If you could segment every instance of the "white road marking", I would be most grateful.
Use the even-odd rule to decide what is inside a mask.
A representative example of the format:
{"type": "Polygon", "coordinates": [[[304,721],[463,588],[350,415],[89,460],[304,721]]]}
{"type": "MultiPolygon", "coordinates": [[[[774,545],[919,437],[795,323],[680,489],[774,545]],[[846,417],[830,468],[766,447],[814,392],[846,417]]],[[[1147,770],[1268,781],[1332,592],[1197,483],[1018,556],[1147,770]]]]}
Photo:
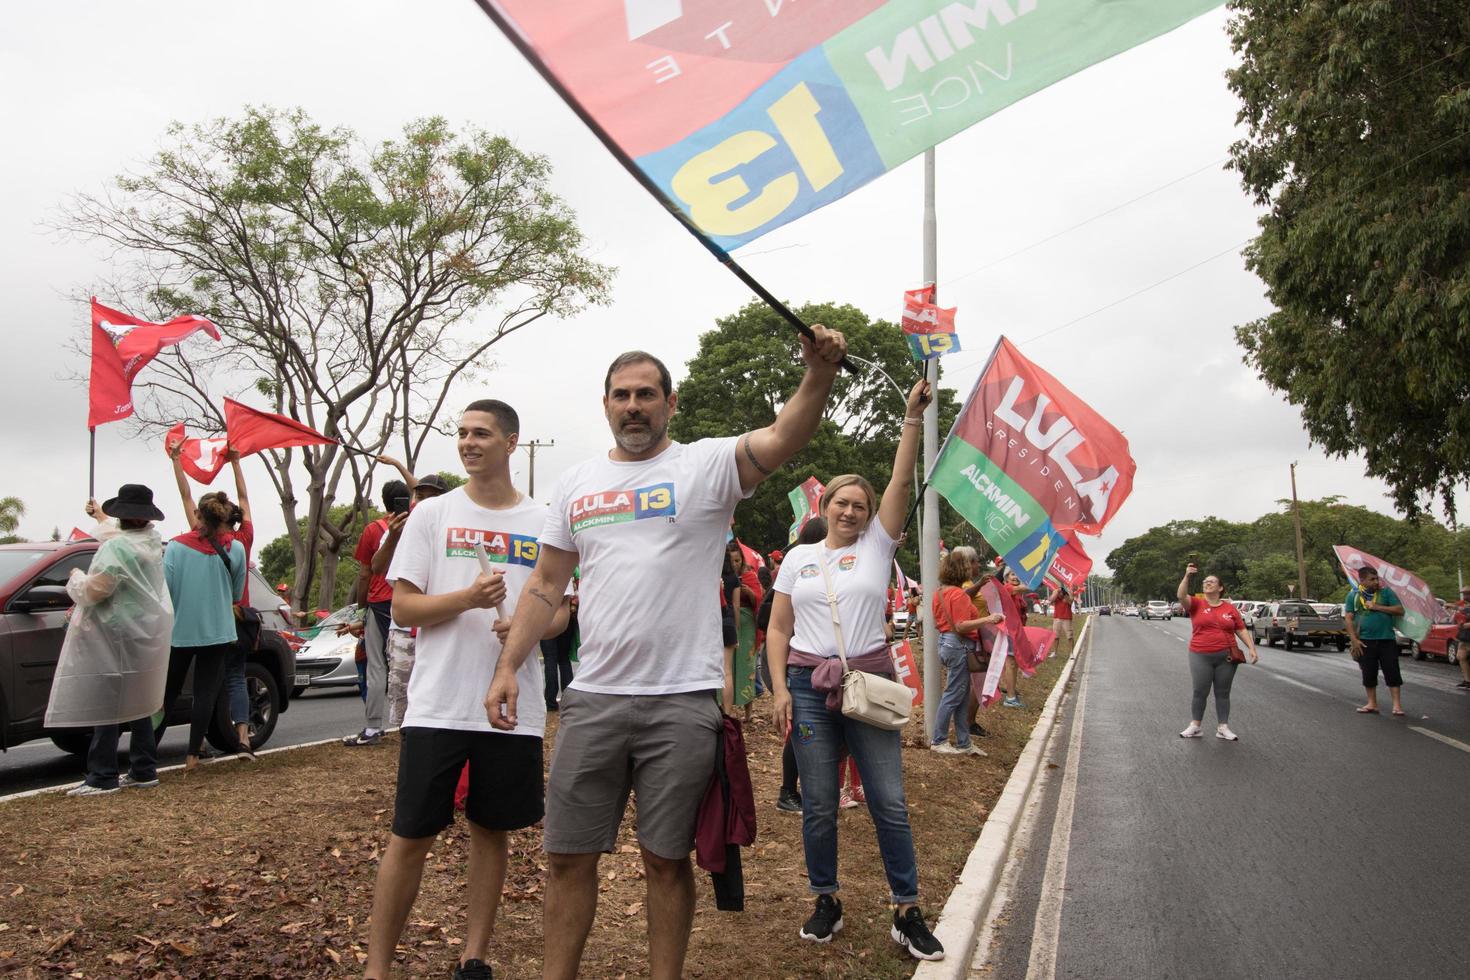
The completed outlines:
{"type": "Polygon", "coordinates": [[[1082,675],[1078,683],[1077,701],[1054,822],[1032,933],[1032,942],[1026,980],[1055,980],[1056,968],[1071,830],[1075,810],[1076,792],[1081,762],[1080,756],[1090,663],[1089,656],[1082,664],[1082,675]]]}
{"type": "Polygon", "coordinates": [[[1409,730],[1426,736],[1458,749],[1466,753],[1470,753],[1470,746],[1465,743],[1431,730],[1412,725],[1408,726],[1409,730]]]}
{"type": "Polygon", "coordinates": [[[1330,697],[1337,698],[1338,696],[1330,692],[1320,688],[1281,674],[1268,671],[1263,671],[1264,674],[1286,683],[1299,687],[1330,697]]]}

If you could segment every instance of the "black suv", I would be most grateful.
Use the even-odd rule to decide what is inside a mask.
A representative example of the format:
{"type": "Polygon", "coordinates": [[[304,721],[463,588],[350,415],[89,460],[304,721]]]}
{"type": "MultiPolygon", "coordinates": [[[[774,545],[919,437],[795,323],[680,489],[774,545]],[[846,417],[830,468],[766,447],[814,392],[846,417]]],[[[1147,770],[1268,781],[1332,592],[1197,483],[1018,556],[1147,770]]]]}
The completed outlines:
{"type": "MultiPolygon", "coordinates": [[[[65,587],[72,568],[87,570],[100,542],[88,539],[74,542],[48,542],[0,545],[0,750],[46,736],[65,751],[81,754],[88,750],[90,728],[45,729],[44,718],[53,678],[72,605],[65,587]]],[[[250,730],[252,747],[259,748],[271,737],[280,713],[288,709],[296,654],[280,633],[288,623],[276,608],[276,594],[256,570],[250,569],[250,596],[269,596],[261,612],[263,623],[260,646],[247,661],[246,679],[251,708],[250,730]]],[[[225,694],[222,690],[207,738],[220,751],[232,750],[235,743],[225,694]]],[[[186,679],[183,691],[157,731],[161,734],[170,724],[188,724],[192,707],[191,680],[186,679]]]]}

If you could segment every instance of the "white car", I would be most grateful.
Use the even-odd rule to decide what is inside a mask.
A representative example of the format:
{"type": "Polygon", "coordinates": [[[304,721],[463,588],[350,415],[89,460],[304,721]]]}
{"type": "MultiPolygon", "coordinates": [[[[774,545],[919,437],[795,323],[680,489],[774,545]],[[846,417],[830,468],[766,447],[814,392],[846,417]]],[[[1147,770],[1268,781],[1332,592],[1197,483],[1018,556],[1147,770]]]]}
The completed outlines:
{"type": "Polygon", "coordinates": [[[355,656],[359,639],[351,634],[337,635],[336,629],[339,625],[358,622],[363,616],[356,605],[347,605],[320,622],[314,635],[297,651],[293,695],[298,695],[309,688],[357,686],[359,682],[355,656]]]}
{"type": "Polygon", "coordinates": [[[1168,602],[1161,600],[1152,600],[1140,609],[1139,614],[1140,618],[1145,620],[1154,619],[1170,620],[1172,616],[1172,610],[1168,602]]]}

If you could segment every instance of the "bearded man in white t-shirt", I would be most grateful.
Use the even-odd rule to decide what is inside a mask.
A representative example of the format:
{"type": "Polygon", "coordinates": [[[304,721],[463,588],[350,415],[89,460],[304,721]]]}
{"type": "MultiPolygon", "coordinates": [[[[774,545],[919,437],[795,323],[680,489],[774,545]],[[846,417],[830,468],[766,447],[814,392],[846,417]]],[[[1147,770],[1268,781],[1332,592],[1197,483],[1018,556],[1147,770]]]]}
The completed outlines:
{"type": "MultiPolygon", "coordinates": [[[[597,903],[599,854],[613,848],[630,791],[638,797],[638,834],[646,875],[650,976],[657,980],[681,976],[694,910],[693,848],[697,808],[713,770],[716,742],[722,727],[718,698],[724,682],[720,617],[714,588],[734,507],[809,441],[821,418],[847,344],[841,333],[814,326],[814,338],[800,341],[806,370],[799,387],[770,426],[734,437],[681,444],[670,441],[666,428],[679,403],[666,366],[640,350],[618,356],[607,372],[603,404],[616,447],[565,472],[552,495],[538,561],[523,594],[484,705],[494,726],[511,731],[520,723],[519,694],[527,684],[517,673],[546,631],[574,567],[581,566],[579,670],[562,699],[547,796],[544,842],[549,871],[543,915],[545,978],[575,978],[597,903]]],[[[540,709],[540,689],[533,687],[525,711],[540,709]]]]}
{"type": "MultiPolygon", "coordinates": [[[[516,604],[535,564],[547,509],[513,488],[508,461],[518,442],[518,414],[504,402],[488,399],[469,404],[458,426],[458,451],[468,479],[465,485],[416,504],[404,525],[386,576],[393,585],[392,615],[396,625],[418,629],[415,666],[408,682],[408,708],[403,720],[392,836],[380,862],[374,895],[365,977],[387,980],[395,949],[417,893],[425,860],[439,833],[452,822],[455,791],[462,768],[469,762],[469,789],[466,805],[470,842],[467,876],[467,931],[453,976],[457,980],[490,980],[486,956],[506,872],[509,832],[534,825],[544,815],[542,738],[545,716],[539,699],[506,731],[494,729],[486,719],[482,697],[496,667],[516,604]],[[482,572],[476,546],[482,547],[493,569],[482,572]]],[[[543,630],[554,636],[567,625],[569,601],[556,595],[547,608],[543,630]]],[[[521,666],[521,680],[540,690],[541,665],[533,660],[521,666]]]]}

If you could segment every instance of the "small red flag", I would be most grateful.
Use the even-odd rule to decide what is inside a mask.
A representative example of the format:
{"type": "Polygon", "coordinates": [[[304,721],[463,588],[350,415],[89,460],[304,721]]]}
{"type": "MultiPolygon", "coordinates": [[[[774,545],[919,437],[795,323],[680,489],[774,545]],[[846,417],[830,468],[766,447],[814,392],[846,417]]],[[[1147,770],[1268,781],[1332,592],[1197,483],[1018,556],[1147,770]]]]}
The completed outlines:
{"type": "Polygon", "coordinates": [[[221,338],[217,328],[211,321],[192,314],[181,316],[162,324],[141,320],[99,304],[93,296],[91,303],[92,331],[92,360],[89,390],[89,428],[133,415],[131,385],[135,377],[165,346],[176,345],[201,329],[217,342],[221,338]]]}
{"type": "Polygon", "coordinates": [[[90,539],[90,535],[86,532],[74,526],[68,538],[68,542],[73,542],[90,539]]]}
{"type": "Polygon", "coordinates": [[[285,416],[254,409],[227,398],[223,402],[227,436],[231,447],[244,456],[268,449],[324,444],[336,444],[336,440],[326,437],[312,428],[285,416]]]}
{"type": "Polygon", "coordinates": [[[167,432],[165,440],[165,451],[172,455],[176,446],[182,446],[180,457],[182,467],[188,475],[196,481],[207,485],[212,483],[227,462],[228,442],[224,437],[196,438],[187,437],[184,424],[180,422],[167,432]]]}

